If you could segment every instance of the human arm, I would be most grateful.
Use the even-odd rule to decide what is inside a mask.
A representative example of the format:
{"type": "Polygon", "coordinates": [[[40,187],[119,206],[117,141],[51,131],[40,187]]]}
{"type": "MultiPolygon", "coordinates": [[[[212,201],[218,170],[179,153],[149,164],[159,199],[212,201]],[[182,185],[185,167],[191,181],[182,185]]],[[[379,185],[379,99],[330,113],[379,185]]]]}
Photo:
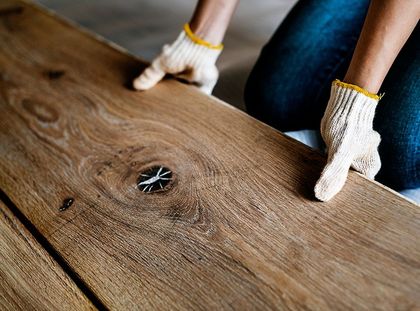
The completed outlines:
{"type": "Polygon", "coordinates": [[[378,150],[380,135],[372,129],[375,110],[380,98],[376,94],[379,90],[384,79],[396,57],[414,29],[420,17],[420,2],[416,0],[372,0],[368,12],[367,16],[350,65],[343,81],[348,83],[334,82],[331,89],[331,95],[323,118],[321,122],[321,133],[328,150],[328,160],[315,187],[315,196],[322,201],[327,201],[340,191],[345,182],[350,166],[373,180],[381,166],[378,150]]]}
{"type": "Polygon", "coordinates": [[[152,64],[144,70],[142,74],[133,81],[133,87],[138,90],[146,90],[152,87],[162,79],[166,73],[172,74],[198,86],[205,93],[210,94],[212,91],[218,79],[218,71],[215,65],[217,59],[221,52],[223,46],[221,44],[230,20],[239,0],[200,0],[197,5],[191,21],[185,27],[176,40],[172,44],[164,46],[161,54],[153,60],[152,64]]]}
{"type": "Polygon", "coordinates": [[[199,37],[206,41],[216,44],[220,44],[223,40],[226,31],[239,0],[199,0],[192,17],[190,21],[191,30],[199,37]]]}
{"type": "Polygon", "coordinates": [[[357,85],[365,89],[371,93],[378,93],[380,87],[396,57],[414,29],[420,17],[420,0],[372,0],[367,15],[365,22],[348,70],[344,78],[344,82],[357,85]]]}

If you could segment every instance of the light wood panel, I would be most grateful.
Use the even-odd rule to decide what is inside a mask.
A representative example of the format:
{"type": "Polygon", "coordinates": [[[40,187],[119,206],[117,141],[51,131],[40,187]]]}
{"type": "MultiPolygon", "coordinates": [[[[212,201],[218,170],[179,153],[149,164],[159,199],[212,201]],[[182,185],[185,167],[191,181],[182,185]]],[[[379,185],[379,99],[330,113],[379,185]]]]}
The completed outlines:
{"type": "Polygon", "coordinates": [[[254,309],[409,310],[420,306],[420,247],[418,239],[420,231],[419,208],[387,189],[352,172],[343,191],[328,203],[317,202],[313,196],[313,187],[325,160],[317,153],[216,99],[202,95],[192,87],[168,79],[146,93],[134,92],[125,86],[143,65],[140,61],[91,37],[29,5],[11,0],[3,0],[2,7],[23,6],[18,14],[0,14],[0,107],[2,114],[0,125],[0,186],[106,306],[117,309],[254,309]],[[172,170],[172,180],[163,190],[147,193],[136,188],[140,175],[153,166],[163,166],[172,170]],[[69,208],[59,210],[67,198],[75,200],[69,208]]]}
{"type": "Polygon", "coordinates": [[[0,310],[93,310],[95,309],[91,303],[68,276],[47,252],[34,238],[31,234],[4,204],[1,200],[0,203],[0,310]]]}

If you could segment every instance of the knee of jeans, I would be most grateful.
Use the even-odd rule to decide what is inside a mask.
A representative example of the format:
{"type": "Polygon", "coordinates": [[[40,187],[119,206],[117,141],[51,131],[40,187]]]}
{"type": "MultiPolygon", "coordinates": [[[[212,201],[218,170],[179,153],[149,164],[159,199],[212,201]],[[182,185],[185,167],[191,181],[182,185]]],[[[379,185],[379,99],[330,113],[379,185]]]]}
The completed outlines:
{"type": "Polygon", "coordinates": [[[260,82],[264,77],[256,77],[253,71],[248,78],[245,86],[244,95],[244,101],[247,113],[248,113],[254,117],[261,120],[266,118],[266,112],[268,104],[269,98],[267,97],[267,93],[264,84],[260,82]]]}
{"type": "Polygon", "coordinates": [[[379,147],[382,165],[377,177],[376,180],[396,190],[400,190],[420,187],[420,174],[419,170],[420,166],[420,160],[416,152],[416,147],[412,137],[407,137],[403,138],[399,137],[398,141],[390,139],[383,139],[379,147]]]}
{"type": "Polygon", "coordinates": [[[277,83],[275,84],[270,78],[265,75],[261,75],[257,72],[252,72],[249,77],[246,84],[244,94],[244,100],[247,113],[256,118],[282,131],[287,131],[289,127],[288,122],[294,118],[290,116],[290,102],[287,94],[282,94],[279,96],[277,89],[277,83]]]}

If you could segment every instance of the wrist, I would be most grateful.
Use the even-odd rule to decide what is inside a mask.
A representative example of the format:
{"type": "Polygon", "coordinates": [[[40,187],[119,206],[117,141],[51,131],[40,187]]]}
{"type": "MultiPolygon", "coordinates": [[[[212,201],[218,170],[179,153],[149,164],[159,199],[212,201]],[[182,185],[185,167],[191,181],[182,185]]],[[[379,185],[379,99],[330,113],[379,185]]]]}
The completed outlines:
{"type": "Polygon", "coordinates": [[[356,85],[364,89],[370,93],[378,93],[383,80],[380,77],[384,75],[378,71],[374,72],[367,63],[363,68],[356,71],[351,68],[348,70],[343,80],[346,83],[356,85]]]}
{"type": "Polygon", "coordinates": [[[191,29],[198,37],[215,45],[222,43],[225,34],[234,11],[237,5],[239,0],[199,0],[190,22],[191,29]]]}
{"type": "Polygon", "coordinates": [[[213,25],[209,23],[192,20],[189,24],[191,30],[195,35],[203,40],[208,42],[212,44],[213,45],[218,45],[222,43],[224,35],[224,32],[223,27],[221,27],[217,25],[213,25]]]}

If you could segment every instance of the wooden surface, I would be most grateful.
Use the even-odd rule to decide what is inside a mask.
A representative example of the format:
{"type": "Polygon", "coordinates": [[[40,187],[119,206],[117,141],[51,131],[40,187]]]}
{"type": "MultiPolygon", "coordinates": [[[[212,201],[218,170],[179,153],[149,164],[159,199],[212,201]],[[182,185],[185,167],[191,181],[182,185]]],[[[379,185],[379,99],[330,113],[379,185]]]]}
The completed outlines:
{"type": "Polygon", "coordinates": [[[94,310],[93,306],[75,284],[54,260],[49,255],[5,205],[0,200],[0,306],[0,310],[94,310]]]}
{"type": "Polygon", "coordinates": [[[413,310],[420,307],[420,215],[418,207],[376,183],[371,182],[352,171],[342,192],[329,203],[317,202],[313,196],[313,187],[325,160],[320,155],[239,111],[176,81],[167,80],[148,92],[139,93],[125,87],[142,66],[139,61],[87,35],[31,6],[12,0],[2,0],[0,7],[0,142],[0,187],[102,303],[112,309],[250,309],[413,310]],[[136,187],[140,174],[151,167],[161,165],[172,170],[172,181],[162,190],[146,194],[136,187]],[[70,207],[60,212],[64,199],[75,199],[70,207]]]}

